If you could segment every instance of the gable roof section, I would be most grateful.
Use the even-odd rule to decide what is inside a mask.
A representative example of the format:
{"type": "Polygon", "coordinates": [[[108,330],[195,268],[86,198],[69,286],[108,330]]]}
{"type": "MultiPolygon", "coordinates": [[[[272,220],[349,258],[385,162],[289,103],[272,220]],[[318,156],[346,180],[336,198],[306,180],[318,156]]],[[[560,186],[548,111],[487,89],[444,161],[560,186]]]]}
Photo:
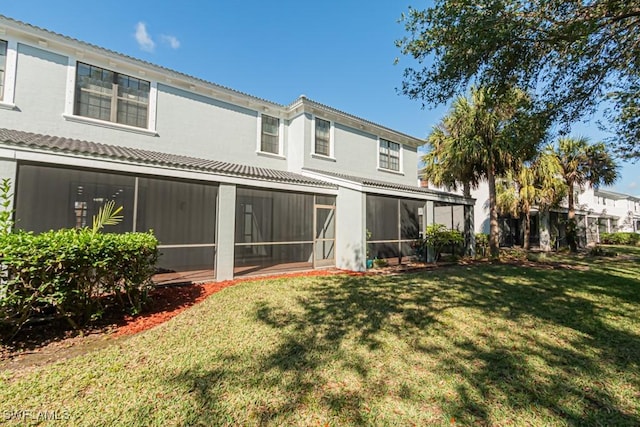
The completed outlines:
{"type": "Polygon", "coordinates": [[[11,25],[20,30],[34,35],[43,39],[50,39],[64,45],[72,47],[75,45],[75,49],[87,49],[98,53],[114,60],[124,60],[165,75],[169,77],[183,79],[195,84],[201,84],[213,87],[220,90],[256,101],[268,104],[275,107],[284,107],[283,105],[261,98],[224,86],[181,72],[147,61],[90,43],[31,24],[8,17],[0,14],[0,24],[11,25]]]}
{"type": "Polygon", "coordinates": [[[387,138],[393,141],[417,148],[425,144],[427,141],[401,132],[335,108],[308,98],[304,95],[302,95],[287,107],[291,112],[295,112],[300,106],[306,112],[310,112],[314,114],[318,114],[322,117],[334,120],[341,124],[349,126],[372,133],[380,137],[387,138]]]}
{"type": "Polygon", "coordinates": [[[221,85],[147,61],[93,44],[40,27],[5,16],[0,14],[0,31],[4,25],[19,32],[28,34],[38,39],[49,40],[70,49],[89,52],[103,56],[117,62],[122,61],[131,65],[149,70],[168,78],[183,82],[188,86],[207,88],[208,90],[205,96],[211,96],[211,89],[219,96],[215,98],[227,102],[235,103],[246,108],[246,101],[250,102],[253,107],[267,111],[272,109],[281,111],[284,117],[291,118],[299,106],[316,109],[332,114],[347,122],[343,124],[357,127],[390,139],[415,147],[423,145],[426,141],[392,129],[382,125],[309,99],[302,95],[287,106],[221,85]]]}
{"type": "Polygon", "coordinates": [[[449,201],[454,200],[459,202],[462,204],[473,204],[476,199],[468,199],[459,195],[417,186],[412,186],[377,180],[338,173],[309,168],[304,168],[302,172],[306,171],[317,174],[335,178],[357,184],[367,187],[388,190],[395,190],[412,193],[432,195],[437,198],[445,198],[449,201]]]}
{"type": "Polygon", "coordinates": [[[199,158],[105,144],[76,139],[31,133],[22,131],[0,128],[0,144],[19,147],[95,157],[134,163],[169,167],[183,170],[207,172],[220,175],[241,177],[269,181],[323,187],[336,188],[330,183],[291,172],[204,159],[199,158]]]}
{"type": "Polygon", "coordinates": [[[622,193],[612,191],[599,188],[594,188],[594,195],[601,196],[615,200],[627,199],[633,201],[640,201],[640,197],[622,193]]]}

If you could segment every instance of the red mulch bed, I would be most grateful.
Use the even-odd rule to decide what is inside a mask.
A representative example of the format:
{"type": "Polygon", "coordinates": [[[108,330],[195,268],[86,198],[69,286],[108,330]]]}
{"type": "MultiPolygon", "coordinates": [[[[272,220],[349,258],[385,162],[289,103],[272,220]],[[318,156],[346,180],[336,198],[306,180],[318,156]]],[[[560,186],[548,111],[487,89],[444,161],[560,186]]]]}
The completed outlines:
{"type": "MultiPolygon", "coordinates": [[[[121,321],[113,334],[114,337],[139,333],[169,320],[188,308],[202,301],[211,295],[223,289],[243,282],[272,279],[285,277],[289,278],[296,277],[322,276],[336,273],[337,271],[315,270],[296,273],[244,278],[212,283],[165,287],[154,289],[150,294],[150,302],[142,314],[135,316],[127,316],[121,321]]],[[[366,274],[348,272],[352,274],[366,274]]]]}
{"type": "Polygon", "coordinates": [[[234,284],[229,281],[217,283],[188,285],[159,288],[151,291],[149,303],[142,314],[135,316],[126,316],[112,335],[116,336],[129,335],[137,333],[153,327],[170,319],[189,307],[203,300],[212,294],[234,284]]]}
{"type": "Polygon", "coordinates": [[[337,270],[313,271],[243,278],[216,283],[198,284],[157,288],[150,292],[150,300],[143,313],[136,316],[127,316],[117,312],[107,314],[100,323],[86,328],[81,331],[71,331],[68,324],[60,320],[52,323],[32,325],[23,329],[19,338],[11,343],[0,346],[0,369],[18,373],[36,366],[40,366],[59,360],[65,360],[88,351],[104,347],[118,340],[154,327],[172,318],[188,308],[202,301],[211,295],[227,287],[243,282],[289,277],[312,276],[321,276],[335,274],[351,274],[360,275],[368,273],[354,273],[337,270]]]}

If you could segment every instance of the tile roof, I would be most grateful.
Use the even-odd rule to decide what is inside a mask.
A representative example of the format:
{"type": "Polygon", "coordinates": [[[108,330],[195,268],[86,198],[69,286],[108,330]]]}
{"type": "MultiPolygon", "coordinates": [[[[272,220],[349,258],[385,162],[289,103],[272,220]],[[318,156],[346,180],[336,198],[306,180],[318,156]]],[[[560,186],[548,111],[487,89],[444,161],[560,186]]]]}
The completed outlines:
{"type": "Polygon", "coordinates": [[[599,195],[616,199],[616,200],[625,199],[636,201],[640,200],[640,196],[634,196],[629,194],[621,193],[600,188],[594,188],[594,195],[598,196],[599,195]]]}
{"type": "Polygon", "coordinates": [[[276,102],[259,97],[182,72],[119,52],[109,49],[59,33],[25,22],[0,14],[0,21],[4,21],[25,31],[34,32],[43,37],[51,37],[60,41],[68,42],[77,44],[86,48],[95,50],[109,57],[116,59],[121,58],[139,65],[153,69],[158,72],[174,78],[184,79],[197,84],[201,84],[219,89],[226,92],[264,103],[287,110],[291,110],[296,105],[304,100],[313,103],[316,107],[337,113],[338,114],[387,131],[404,136],[415,141],[421,145],[425,143],[426,141],[399,131],[394,130],[388,127],[310,99],[302,95],[287,105],[276,102]]]}
{"type": "Polygon", "coordinates": [[[399,135],[414,141],[416,146],[424,145],[428,141],[393,129],[383,125],[363,118],[327,105],[309,98],[304,95],[302,95],[292,103],[287,106],[287,108],[292,109],[297,105],[302,102],[302,103],[306,102],[311,106],[325,111],[332,112],[339,115],[365,124],[377,128],[384,130],[393,134],[399,135]]]}
{"type": "Polygon", "coordinates": [[[249,98],[283,108],[284,105],[258,97],[221,85],[184,73],[147,61],[93,44],[25,22],[0,14],[0,20],[4,20],[13,25],[38,33],[42,36],[54,37],[64,41],[78,44],[87,48],[94,49],[110,57],[119,57],[134,62],[143,66],[153,68],[160,72],[186,79],[199,83],[212,86],[227,91],[249,98]]]}
{"type": "Polygon", "coordinates": [[[229,176],[235,176],[270,181],[325,187],[336,187],[324,181],[307,177],[291,172],[199,158],[105,144],[81,140],[0,128],[0,144],[73,154],[84,155],[128,162],[139,163],[162,166],[185,170],[206,172],[229,176]]]}
{"type": "Polygon", "coordinates": [[[348,181],[370,187],[403,191],[428,194],[439,196],[443,196],[463,200],[467,200],[462,196],[455,194],[422,187],[406,185],[360,177],[328,171],[309,168],[304,168],[303,171],[307,171],[348,181]]]}

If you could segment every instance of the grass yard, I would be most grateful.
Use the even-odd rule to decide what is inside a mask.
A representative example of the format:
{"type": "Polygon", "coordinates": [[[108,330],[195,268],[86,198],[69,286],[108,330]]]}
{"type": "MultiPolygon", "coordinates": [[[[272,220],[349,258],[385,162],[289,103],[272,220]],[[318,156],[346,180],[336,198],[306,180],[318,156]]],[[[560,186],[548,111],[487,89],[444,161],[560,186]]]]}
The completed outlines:
{"type": "Polygon", "coordinates": [[[247,282],[221,291],[168,322],[106,348],[23,373],[0,372],[0,417],[23,423],[52,415],[72,424],[85,425],[475,425],[640,425],[640,249],[624,249],[618,258],[555,258],[540,266],[475,264],[451,267],[423,273],[388,276],[330,276],[247,282]]]}

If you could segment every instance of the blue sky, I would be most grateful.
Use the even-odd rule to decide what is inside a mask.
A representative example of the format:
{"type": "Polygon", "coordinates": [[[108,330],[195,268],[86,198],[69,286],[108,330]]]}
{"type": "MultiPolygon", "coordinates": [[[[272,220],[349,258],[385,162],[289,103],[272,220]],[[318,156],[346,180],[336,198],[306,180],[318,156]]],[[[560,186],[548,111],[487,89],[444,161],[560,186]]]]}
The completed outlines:
{"type": "MultiPolygon", "coordinates": [[[[186,1],[143,0],[96,2],[64,0],[33,1],[27,0],[14,1],[0,0],[0,14],[173,69],[281,104],[288,104],[302,94],[317,101],[408,134],[424,138],[447,110],[445,105],[434,109],[423,109],[420,101],[413,101],[399,94],[396,89],[401,86],[404,67],[411,64],[410,59],[401,57],[398,65],[394,65],[394,59],[400,55],[393,42],[405,35],[398,19],[411,3],[418,8],[426,2],[410,2],[387,0],[302,2],[290,0],[273,1],[186,1]]],[[[640,161],[636,164],[622,163],[622,178],[611,190],[640,195],[640,161]]],[[[596,140],[605,136],[594,123],[580,123],[575,126],[576,132],[596,140]]]]}

